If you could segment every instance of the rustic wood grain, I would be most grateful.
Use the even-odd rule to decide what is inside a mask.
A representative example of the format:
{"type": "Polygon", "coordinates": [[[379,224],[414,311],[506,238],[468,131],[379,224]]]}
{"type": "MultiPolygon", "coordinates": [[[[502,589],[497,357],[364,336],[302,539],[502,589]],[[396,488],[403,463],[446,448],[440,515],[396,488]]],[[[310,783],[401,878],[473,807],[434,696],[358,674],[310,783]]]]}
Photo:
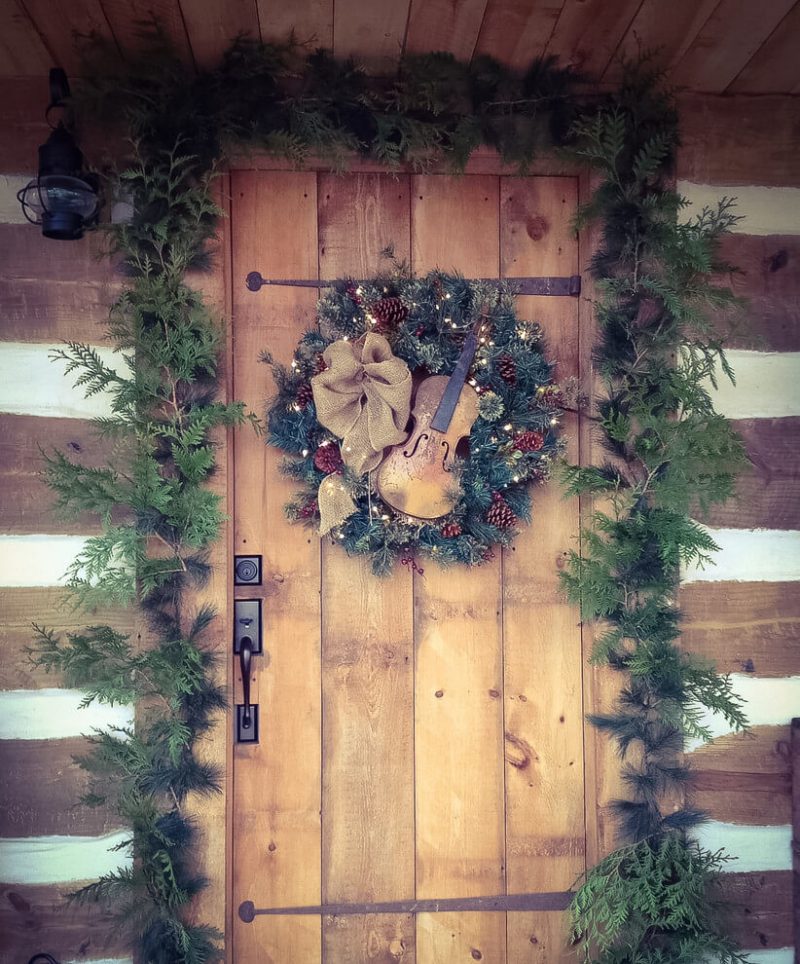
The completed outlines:
{"type": "Polygon", "coordinates": [[[101,40],[111,45],[111,50],[116,50],[116,44],[101,4],[101,0],[74,0],[59,6],[57,16],[52,0],[25,0],[25,7],[52,56],[51,66],[60,66],[71,76],[80,76],[83,66],[83,47],[90,38],[101,40]]]}
{"type": "Polygon", "coordinates": [[[42,478],[43,452],[50,454],[57,449],[71,459],[84,465],[96,467],[104,464],[111,447],[109,441],[99,439],[91,423],[80,419],[49,419],[0,414],[0,533],[92,534],[101,530],[98,518],[89,513],[82,513],[76,517],[66,516],[54,508],[55,497],[42,478]]]}
{"type": "Polygon", "coordinates": [[[327,916],[323,918],[323,960],[336,964],[356,964],[363,961],[372,964],[413,964],[416,958],[415,916],[411,915],[391,915],[381,914],[364,916],[327,916]]]}
{"type": "Polygon", "coordinates": [[[720,923],[725,927],[725,931],[745,949],[760,950],[775,949],[792,946],[794,942],[792,918],[792,877],[789,871],[772,871],[744,873],[723,873],[720,879],[720,923]]]}
{"type": "MultiPolygon", "coordinates": [[[[198,759],[217,768],[222,775],[220,793],[200,798],[190,797],[191,810],[201,832],[202,845],[196,858],[196,867],[209,883],[194,902],[193,911],[197,918],[214,926],[224,934],[228,963],[232,964],[231,929],[230,922],[234,911],[230,899],[231,874],[230,869],[232,822],[227,819],[232,805],[232,750],[230,736],[230,714],[223,711],[214,716],[212,728],[196,746],[198,759]]],[[[185,605],[195,610],[204,605],[212,606],[218,616],[205,633],[204,644],[218,656],[213,672],[213,679],[227,694],[231,694],[230,629],[232,622],[232,602],[231,581],[233,546],[233,528],[229,521],[233,503],[233,468],[231,456],[232,430],[216,429],[211,437],[215,450],[216,468],[207,485],[219,498],[224,520],[217,540],[208,553],[212,570],[208,582],[187,595],[185,605]]],[[[213,253],[211,270],[201,274],[189,273],[187,283],[201,291],[212,311],[225,320],[232,317],[232,274],[230,237],[231,189],[230,174],[224,173],[215,181],[213,198],[224,213],[217,230],[218,243],[213,253]]],[[[232,331],[227,325],[218,373],[218,401],[232,401],[232,331]]]]}
{"type": "Polygon", "coordinates": [[[711,507],[707,514],[697,513],[697,517],[710,526],[748,529],[761,528],[788,530],[800,529],[800,417],[787,417],[776,419],[757,419],[735,420],[732,427],[742,436],[749,462],[737,479],[735,496],[725,503],[711,507]]]}
{"type": "MultiPolygon", "coordinates": [[[[368,559],[349,557],[332,545],[322,546],[322,712],[323,716],[322,811],[322,894],[324,902],[401,900],[415,896],[414,785],[414,648],[412,579],[407,567],[386,580],[373,577],[368,559]]],[[[397,258],[408,261],[410,250],[409,181],[374,174],[344,178],[320,174],[318,229],[320,275],[327,278],[350,276],[365,278],[388,269],[380,251],[392,244],[397,258]]],[[[360,963],[380,959],[414,962],[414,924],[407,915],[347,920],[330,916],[323,918],[323,961],[360,963]]]]}
{"type": "Polygon", "coordinates": [[[727,734],[695,750],[687,756],[692,772],[689,794],[692,804],[708,811],[713,820],[757,826],[784,825],[790,822],[791,798],[791,767],[788,726],[757,726],[747,733],[727,734]]]}
{"type": "Polygon", "coordinates": [[[22,837],[46,835],[99,835],[106,834],[123,826],[120,817],[107,806],[87,807],[78,802],[88,789],[87,773],[73,759],[87,754],[91,745],[81,737],[60,740],[7,740],[0,742],[0,766],[4,775],[0,785],[0,837],[22,837]]]}
{"type": "MultiPolygon", "coordinates": [[[[579,613],[565,602],[559,591],[558,569],[578,535],[578,500],[565,501],[556,484],[533,491],[533,526],[522,530],[511,550],[503,550],[503,636],[506,749],[506,878],[509,892],[569,889],[585,867],[581,629],[579,613]]],[[[504,178],[501,182],[501,274],[571,275],[578,271],[578,242],[569,226],[577,203],[577,178],[504,178]]],[[[541,322],[559,379],[578,376],[578,299],[522,297],[517,300],[520,317],[541,322]]],[[[572,958],[564,937],[564,920],[555,913],[508,914],[508,960],[520,960],[535,947],[539,960],[566,961],[572,958]]],[[[578,460],[577,418],[570,415],[561,428],[570,461],[578,460]]]]}
{"type": "Polygon", "coordinates": [[[295,0],[290,4],[277,4],[268,0],[257,0],[258,13],[262,40],[268,41],[285,42],[293,32],[299,42],[308,42],[311,47],[333,48],[333,0],[295,0]]]}
{"type": "Polygon", "coordinates": [[[25,649],[33,644],[33,623],[63,632],[76,631],[89,624],[110,625],[121,633],[133,632],[133,611],[118,608],[87,613],[73,609],[67,600],[63,588],[0,588],[0,689],[35,689],[61,686],[61,675],[56,673],[46,673],[42,670],[33,668],[25,649]]]}
{"type": "Polygon", "coordinates": [[[566,0],[545,50],[546,55],[557,55],[562,64],[569,64],[593,77],[602,77],[640,6],[642,0],[614,0],[613,4],[605,0],[566,0]]]}
{"type": "Polygon", "coordinates": [[[335,56],[345,59],[351,57],[374,73],[392,72],[399,61],[405,36],[410,0],[374,0],[368,4],[334,3],[333,48],[335,56]]]}
{"type": "Polygon", "coordinates": [[[622,76],[622,61],[626,60],[635,62],[644,52],[650,54],[656,63],[667,69],[680,60],[720,0],[679,0],[666,4],[661,0],[643,0],[602,77],[603,84],[608,85],[618,84],[622,76]]]}
{"type": "MultiPolygon", "coordinates": [[[[501,561],[498,557],[476,569],[461,567],[444,570],[431,563],[423,563],[424,573],[415,575],[416,699],[416,793],[417,897],[479,896],[505,891],[502,627],[501,561]]],[[[420,176],[412,180],[412,266],[418,274],[435,267],[460,271],[469,276],[497,276],[499,269],[499,179],[486,177],[446,178],[420,176]]],[[[501,914],[419,915],[417,923],[418,961],[460,962],[473,947],[488,960],[505,960],[505,917],[501,914]]]]}
{"type": "Polygon", "coordinates": [[[0,888],[0,964],[19,964],[45,949],[62,961],[122,957],[129,953],[129,948],[110,914],[97,905],[81,905],[67,904],[66,895],[75,887],[61,888],[53,886],[13,885],[3,884],[0,888]]]}
{"type": "Polygon", "coordinates": [[[796,675],[800,666],[800,599],[795,582],[756,583],[721,582],[685,584],[680,588],[679,601],[685,620],[682,639],[687,650],[713,661],[721,673],[751,673],[758,676],[781,677],[796,675]]]}
{"type": "Polygon", "coordinates": [[[797,56],[797,41],[800,36],[800,4],[796,3],[728,87],[728,93],[738,93],[743,92],[761,94],[779,90],[796,93],[800,90],[800,60],[797,56]]]}
{"type": "Polygon", "coordinates": [[[181,6],[180,0],[101,0],[102,6],[115,38],[123,52],[134,51],[141,46],[142,24],[151,25],[155,22],[172,45],[177,56],[189,66],[194,65],[181,6]]]}
{"type": "Polygon", "coordinates": [[[793,5],[796,0],[775,0],[767,5],[754,4],[749,0],[721,0],[669,75],[673,83],[698,91],[721,92],[727,88],[770,35],[793,5]]]}
{"type": "Polygon", "coordinates": [[[760,351],[797,351],[800,347],[800,239],[795,236],[732,234],[723,238],[720,247],[720,258],[737,269],[724,277],[724,284],[745,301],[741,306],[713,313],[711,317],[730,348],[760,351]]]}
{"type": "Polygon", "coordinates": [[[256,40],[259,36],[259,24],[256,0],[194,0],[180,5],[189,42],[196,65],[201,68],[213,68],[218,66],[233,40],[242,35],[256,40]]]}
{"type": "Polygon", "coordinates": [[[518,70],[524,70],[538,57],[543,54],[555,27],[564,4],[564,0],[490,0],[487,5],[476,46],[475,55],[488,55],[518,70]]]}
{"type": "Polygon", "coordinates": [[[3,66],[3,73],[10,76],[41,77],[46,78],[50,67],[54,66],[52,52],[48,50],[42,38],[20,0],[7,0],[0,8],[0,62],[3,66]]]}
{"type": "MultiPolygon", "coordinates": [[[[238,746],[235,751],[234,803],[233,908],[247,898],[264,907],[320,903],[321,846],[320,839],[320,549],[317,535],[286,523],[283,508],[295,485],[278,471],[282,456],[245,427],[235,432],[234,451],[235,490],[234,499],[235,552],[263,554],[264,578],[258,593],[264,598],[265,644],[270,661],[256,656],[252,699],[261,706],[261,743],[256,746],[238,746]]],[[[267,277],[317,278],[317,198],[315,174],[234,172],[232,179],[233,279],[241,279],[256,266],[267,277]]],[[[233,395],[260,413],[273,389],[268,368],[258,363],[259,353],[267,349],[279,360],[287,364],[299,337],[314,317],[315,292],[288,288],[264,289],[257,295],[234,282],[233,395]]],[[[234,960],[320,961],[321,919],[258,919],[254,924],[245,925],[233,918],[234,960]]]]}
{"type": "MultiPolygon", "coordinates": [[[[97,234],[86,234],[83,239],[59,246],[54,242],[43,238],[40,232],[28,225],[14,225],[0,224],[0,249],[3,253],[3,275],[9,282],[48,285],[56,282],[74,285],[107,286],[117,281],[111,259],[101,258],[101,240],[97,234]]],[[[9,338],[11,333],[23,330],[19,321],[10,321],[2,317],[3,337],[9,338]]],[[[73,327],[80,338],[80,331],[95,331],[94,322],[98,319],[90,318],[91,328],[79,317],[75,317],[73,327]]],[[[97,294],[97,301],[110,302],[104,290],[97,294]]],[[[73,296],[79,306],[80,292],[73,296]]],[[[54,300],[59,291],[54,288],[54,300]]],[[[32,322],[36,325],[35,315],[32,322]]]]}
{"type": "Polygon", "coordinates": [[[800,172],[794,147],[800,137],[800,118],[796,98],[789,96],[715,96],[711,94],[683,94],[678,97],[681,138],[677,159],[677,177],[698,183],[728,185],[800,186],[800,172]]]}
{"type": "Polygon", "coordinates": [[[792,761],[792,880],[794,930],[793,936],[795,949],[800,948],[800,717],[792,719],[790,744],[792,761]]]}
{"type": "MultiPolygon", "coordinates": [[[[47,64],[34,79],[27,77],[0,77],[0,130],[4,134],[0,139],[0,172],[10,174],[24,174],[31,178],[37,170],[37,148],[48,137],[49,129],[43,114],[48,101],[48,82],[47,71],[52,65],[48,57],[47,64]]],[[[5,42],[13,43],[13,37],[3,30],[0,34],[5,42]]],[[[3,57],[2,62],[8,63],[3,57]]]]}
{"type": "Polygon", "coordinates": [[[469,61],[474,51],[487,5],[487,0],[427,0],[423,3],[411,3],[406,35],[404,53],[411,54],[433,51],[443,51],[453,54],[457,59],[469,61]]]}

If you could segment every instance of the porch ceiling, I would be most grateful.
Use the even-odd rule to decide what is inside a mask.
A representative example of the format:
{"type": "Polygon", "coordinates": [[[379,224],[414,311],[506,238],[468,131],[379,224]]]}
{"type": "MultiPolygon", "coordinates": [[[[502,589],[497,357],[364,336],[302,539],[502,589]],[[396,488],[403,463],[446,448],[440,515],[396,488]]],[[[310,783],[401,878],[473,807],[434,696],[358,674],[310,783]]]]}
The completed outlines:
{"type": "Polygon", "coordinates": [[[242,32],[265,40],[284,39],[293,28],[300,40],[310,39],[342,56],[352,56],[373,70],[392,70],[402,52],[446,50],[464,59],[487,53],[513,66],[523,67],[540,54],[557,54],[563,62],[575,64],[610,85],[619,73],[619,56],[657,47],[673,82],[686,89],[711,93],[800,93],[800,0],[498,0],[171,0],[0,0],[0,77],[43,76],[52,65],[62,66],[72,75],[80,72],[74,44],[75,35],[103,34],[123,52],[133,44],[138,22],[157,16],[185,58],[201,66],[215,62],[231,38],[242,32]]]}

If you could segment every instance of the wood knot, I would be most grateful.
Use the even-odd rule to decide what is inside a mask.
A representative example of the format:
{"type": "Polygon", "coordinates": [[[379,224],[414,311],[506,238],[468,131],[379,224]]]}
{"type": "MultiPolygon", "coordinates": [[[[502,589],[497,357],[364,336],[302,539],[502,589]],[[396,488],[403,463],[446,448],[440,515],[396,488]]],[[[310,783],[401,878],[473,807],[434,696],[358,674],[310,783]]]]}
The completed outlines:
{"type": "Polygon", "coordinates": [[[536,215],[528,218],[526,222],[526,230],[529,237],[534,241],[540,241],[547,233],[549,229],[549,225],[546,219],[540,215],[536,215]]]}
{"type": "Polygon", "coordinates": [[[519,770],[524,770],[528,768],[535,754],[531,746],[523,739],[511,733],[506,732],[505,737],[506,742],[514,749],[510,752],[507,748],[506,755],[506,759],[509,764],[519,770]]]}
{"type": "Polygon", "coordinates": [[[474,960],[481,960],[483,955],[482,955],[481,951],[474,947],[471,951],[471,955],[474,960]]]}
{"type": "Polygon", "coordinates": [[[436,693],[434,694],[437,699],[441,699],[444,695],[444,691],[440,689],[434,692],[436,693]]]}
{"type": "Polygon", "coordinates": [[[786,249],[781,249],[774,254],[766,259],[769,273],[773,273],[786,267],[788,263],[788,253],[786,249]]]}

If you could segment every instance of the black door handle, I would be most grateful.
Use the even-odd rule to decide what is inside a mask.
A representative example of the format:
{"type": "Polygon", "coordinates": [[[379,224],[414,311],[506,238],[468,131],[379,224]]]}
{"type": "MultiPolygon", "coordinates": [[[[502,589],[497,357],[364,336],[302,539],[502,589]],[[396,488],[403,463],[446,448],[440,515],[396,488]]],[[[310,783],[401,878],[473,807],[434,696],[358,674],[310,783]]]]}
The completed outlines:
{"type": "Polygon", "coordinates": [[[244,703],[242,721],[242,728],[249,729],[252,724],[250,693],[251,674],[253,650],[253,644],[252,639],[248,636],[241,637],[239,654],[240,660],[240,666],[243,688],[243,699],[244,703]]]}

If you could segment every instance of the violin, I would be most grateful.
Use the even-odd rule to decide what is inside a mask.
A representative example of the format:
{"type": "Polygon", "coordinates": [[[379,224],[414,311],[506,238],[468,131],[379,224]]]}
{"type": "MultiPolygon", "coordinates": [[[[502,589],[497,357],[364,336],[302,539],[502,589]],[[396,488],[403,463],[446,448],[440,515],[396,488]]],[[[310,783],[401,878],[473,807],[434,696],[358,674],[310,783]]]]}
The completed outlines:
{"type": "Polygon", "coordinates": [[[478,415],[479,396],[471,386],[464,384],[477,347],[477,324],[469,334],[451,377],[436,375],[424,379],[418,386],[411,415],[414,421],[413,429],[405,442],[393,447],[377,469],[376,488],[383,501],[396,510],[409,516],[425,520],[440,518],[452,511],[460,497],[459,483],[453,476],[453,462],[459,440],[468,436],[478,415]]]}

